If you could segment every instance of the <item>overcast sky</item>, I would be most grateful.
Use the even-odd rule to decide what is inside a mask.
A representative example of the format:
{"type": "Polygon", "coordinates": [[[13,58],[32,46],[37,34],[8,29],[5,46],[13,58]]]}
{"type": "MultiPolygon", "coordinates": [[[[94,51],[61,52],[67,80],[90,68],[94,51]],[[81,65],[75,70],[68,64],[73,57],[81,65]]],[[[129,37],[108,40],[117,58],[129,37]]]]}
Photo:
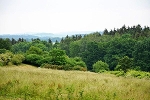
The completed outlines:
{"type": "Polygon", "coordinates": [[[127,26],[131,26],[139,24],[143,27],[144,26],[150,26],[150,0],[0,0],[0,34],[5,33],[15,33],[36,32],[42,32],[57,33],[61,32],[78,31],[103,31],[105,28],[110,29],[119,28],[123,26],[124,24],[127,26]]]}

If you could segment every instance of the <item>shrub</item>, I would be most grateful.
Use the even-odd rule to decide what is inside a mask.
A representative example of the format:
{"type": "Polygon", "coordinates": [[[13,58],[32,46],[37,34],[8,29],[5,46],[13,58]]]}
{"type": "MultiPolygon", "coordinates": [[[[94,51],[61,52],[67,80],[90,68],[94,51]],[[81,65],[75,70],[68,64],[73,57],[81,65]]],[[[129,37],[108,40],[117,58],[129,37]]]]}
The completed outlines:
{"type": "Polygon", "coordinates": [[[10,63],[13,56],[14,55],[10,52],[8,52],[4,54],[0,54],[0,60],[1,66],[3,66],[8,65],[9,61],[10,63]]]}
{"type": "Polygon", "coordinates": [[[35,54],[30,54],[26,56],[26,58],[25,62],[36,66],[41,66],[43,64],[39,61],[43,59],[43,57],[39,55],[35,54]]]}
{"type": "Polygon", "coordinates": [[[18,65],[22,63],[25,59],[25,57],[24,56],[20,54],[15,54],[17,55],[14,55],[11,62],[15,65],[18,65]]]}
{"type": "Polygon", "coordinates": [[[79,57],[75,57],[74,59],[75,65],[76,66],[86,67],[86,65],[84,61],[81,61],[83,60],[79,57]]]}
{"type": "Polygon", "coordinates": [[[42,59],[38,62],[40,62],[42,64],[46,63],[51,64],[51,59],[53,58],[49,57],[46,57],[42,59]]]}
{"type": "Polygon", "coordinates": [[[101,70],[109,70],[109,65],[106,63],[101,61],[97,61],[97,62],[93,64],[93,71],[97,73],[98,72],[101,70]]]}
{"type": "Polygon", "coordinates": [[[149,72],[145,72],[141,71],[130,70],[127,74],[126,72],[126,76],[130,76],[140,78],[140,79],[143,78],[150,78],[150,73],[149,72]]]}
{"type": "Polygon", "coordinates": [[[80,57],[70,58],[68,57],[66,61],[67,65],[71,65],[68,67],[80,66],[84,68],[87,68],[85,62],[83,61],[82,60],[80,57]]]}
{"type": "Polygon", "coordinates": [[[75,66],[75,62],[73,58],[71,58],[67,57],[66,60],[66,64],[65,65],[69,67],[74,67],[75,66]]]}

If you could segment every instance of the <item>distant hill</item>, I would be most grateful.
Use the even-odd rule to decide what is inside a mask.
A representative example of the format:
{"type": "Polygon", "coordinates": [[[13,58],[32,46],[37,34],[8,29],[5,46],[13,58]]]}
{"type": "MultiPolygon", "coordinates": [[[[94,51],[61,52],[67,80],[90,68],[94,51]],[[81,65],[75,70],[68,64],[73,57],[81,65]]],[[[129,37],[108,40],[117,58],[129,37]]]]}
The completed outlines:
{"type": "MultiPolygon", "coordinates": [[[[27,40],[27,41],[31,41],[31,39],[34,39],[39,38],[40,40],[44,40],[48,41],[49,37],[52,41],[53,42],[55,42],[57,40],[59,42],[60,42],[62,37],[66,37],[68,35],[69,36],[76,35],[80,35],[84,36],[85,34],[89,34],[93,32],[94,31],[74,31],[72,32],[62,32],[54,34],[52,33],[47,33],[41,32],[39,33],[31,32],[16,34],[4,34],[0,35],[0,38],[7,38],[12,39],[13,38],[17,40],[20,38],[23,38],[27,40]]],[[[102,33],[101,31],[100,33],[102,33]]]]}
{"type": "Polygon", "coordinates": [[[23,38],[27,40],[27,41],[31,41],[31,39],[34,39],[39,38],[41,40],[46,40],[46,41],[50,38],[52,41],[53,42],[57,41],[55,40],[60,41],[61,39],[61,37],[55,37],[55,35],[51,33],[27,33],[23,34],[6,34],[0,35],[0,38],[7,38],[12,39],[13,38],[17,40],[20,38],[23,38]]]}

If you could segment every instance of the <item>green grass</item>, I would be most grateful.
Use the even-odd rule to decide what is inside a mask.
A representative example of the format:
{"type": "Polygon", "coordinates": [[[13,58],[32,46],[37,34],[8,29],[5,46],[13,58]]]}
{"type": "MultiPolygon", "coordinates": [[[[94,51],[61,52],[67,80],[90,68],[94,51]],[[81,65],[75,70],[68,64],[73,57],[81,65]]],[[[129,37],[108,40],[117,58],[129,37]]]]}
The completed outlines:
{"type": "Polygon", "coordinates": [[[22,66],[1,67],[0,68],[0,100],[149,100],[150,96],[150,80],[148,79],[141,79],[130,77],[116,77],[115,75],[104,73],[99,73],[101,74],[89,72],[75,71],[69,71],[55,70],[40,68],[36,68],[32,66],[28,65],[20,65],[22,66]]]}

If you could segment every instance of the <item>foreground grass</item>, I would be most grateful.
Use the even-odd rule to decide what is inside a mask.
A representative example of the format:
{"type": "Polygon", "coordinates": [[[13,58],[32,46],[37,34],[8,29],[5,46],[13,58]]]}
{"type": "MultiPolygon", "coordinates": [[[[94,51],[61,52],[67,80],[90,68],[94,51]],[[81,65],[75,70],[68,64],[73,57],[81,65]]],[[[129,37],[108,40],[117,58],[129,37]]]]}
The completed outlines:
{"type": "Polygon", "coordinates": [[[20,66],[4,67],[0,67],[0,100],[149,100],[150,96],[150,80],[146,79],[129,78],[119,77],[114,76],[116,75],[106,74],[105,73],[99,74],[90,72],[72,71],[63,71],[47,69],[36,68],[29,65],[22,65],[20,66]]]}

